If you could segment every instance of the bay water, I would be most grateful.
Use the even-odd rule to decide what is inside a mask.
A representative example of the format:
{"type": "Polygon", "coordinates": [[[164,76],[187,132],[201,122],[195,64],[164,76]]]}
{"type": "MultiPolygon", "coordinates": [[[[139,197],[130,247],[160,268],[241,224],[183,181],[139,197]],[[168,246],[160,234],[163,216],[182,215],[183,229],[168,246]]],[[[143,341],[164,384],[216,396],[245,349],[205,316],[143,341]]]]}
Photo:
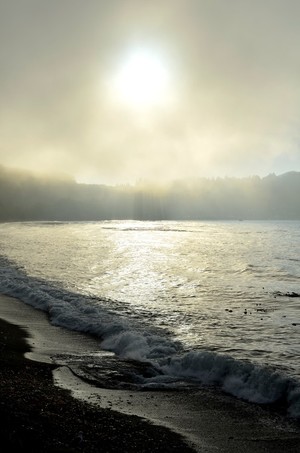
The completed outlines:
{"type": "Polygon", "coordinates": [[[205,385],[220,387],[226,392],[248,401],[264,404],[277,404],[293,417],[300,416],[300,221],[168,222],[106,221],[102,222],[17,222],[0,224],[0,292],[15,297],[30,305],[47,313],[52,324],[94,336],[99,341],[99,350],[68,354],[58,354],[53,360],[69,365],[75,373],[104,387],[142,389],[187,389],[205,385]]]}

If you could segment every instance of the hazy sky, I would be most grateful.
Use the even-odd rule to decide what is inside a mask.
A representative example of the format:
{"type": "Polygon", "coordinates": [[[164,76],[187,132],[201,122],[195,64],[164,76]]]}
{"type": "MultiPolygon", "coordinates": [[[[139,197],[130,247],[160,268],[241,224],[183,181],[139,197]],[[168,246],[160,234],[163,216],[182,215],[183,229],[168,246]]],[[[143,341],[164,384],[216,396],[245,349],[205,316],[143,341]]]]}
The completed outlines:
{"type": "Polygon", "coordinates": [[[291,170],[300,170],[300,0],[12,0],[0,0],[0,164],[32,170],[66,172],[80,181],[104,183],[133,183],[140,179],[166,179],[198,177],[265,175],[272,172],[279,174],[291,170]]]}

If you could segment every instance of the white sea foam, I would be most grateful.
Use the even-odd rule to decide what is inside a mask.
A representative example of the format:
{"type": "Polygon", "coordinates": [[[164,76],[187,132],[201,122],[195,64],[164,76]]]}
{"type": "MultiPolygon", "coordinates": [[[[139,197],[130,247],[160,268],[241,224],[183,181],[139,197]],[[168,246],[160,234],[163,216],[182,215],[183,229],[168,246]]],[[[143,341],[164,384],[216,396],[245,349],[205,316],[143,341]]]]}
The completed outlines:
{"type": "Polygon", "coordinates": [[[288,406],[288,410],[290,414],[296,416],[299,411],[300,405],[300,389],[299,384],[294,380],[287,377],[275,370],[259,366],[248,362],[236,360],[231,357],[208,352],[190,352],[180,357],[173,357],[165,364],[160,365],[164,374],[174,374],[182,377],[195,379],[205,384],[211,384],[220,386],[225,391],[233,395],[248,401],[257,403],[266,404],[279,403],[288,406]]]}
{"type": "Polygon", "coordinates": [[[72,330],[80,331],[98,336],[101,341],[101,348],[111,351],[121,357],[151,364],[157,373],[152,376],[139,380],[146,387],[174,386],[175,380],[219,386],[225,391],[240,398],[252,402],[265,404],[278,403],[285,406],[288,413],[295,417],[300,417],[300,387],[296,380],[284,375],[277,370],[263,367],[248,361],[238,360],[230,356],[208,351],[197,350],[186,352],[181,344],[173,339],[167,331],[155,329],[150,326],[111,311],[107,308],[107,304],[101,304],[101,299],[96,300],[85,296],[60,289],[45,281],[27,276],[25,272],[4,258],[0,262],[0,292],[16,297],[36,308],[47,312],[53,324],[72,330]]]}

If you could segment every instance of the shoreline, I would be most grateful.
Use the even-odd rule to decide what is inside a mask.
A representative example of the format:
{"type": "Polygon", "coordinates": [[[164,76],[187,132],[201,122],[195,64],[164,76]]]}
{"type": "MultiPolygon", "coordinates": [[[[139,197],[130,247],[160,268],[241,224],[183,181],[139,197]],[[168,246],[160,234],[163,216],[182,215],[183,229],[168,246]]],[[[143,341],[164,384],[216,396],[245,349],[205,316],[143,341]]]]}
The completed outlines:
{"type": "Polygon", "coordinates": [[[117,452],[121,450],[125,452],[182,452],[193,453],[192,449],[186,445],[180,436],[162,427],[152,425],[137,417],[124,415],[107,409],[96,408],[72,397],[69,391],[61,389],[53,384],[52,372],[56,365],[29,360],[24,357],[24,353],[29,352],[29,347],[26,342],[27,332],[21,328],[0,319],[1,342],[0,375],[0,418],[1,452],[8,452],[14,451],[23,452],[90,452],[117,452]]]}
{"type": "MultiPolygon", "coordinates": [[[[221,392],[205,388],[192,392],[164,391],[134,392],[103,389],[91,386],[72,374],[68,368],[51,363],[51,355],[60,347],[64,350],[73,347],[80,348],[99,348],[99,342],[87,336],[52,326],[48,321],[45,313],[38,311],[16,299],[0,295],[0,318],[7,320],[0,322],[1,338],[1,349],[8,352],[1,356],[0,380],[1,384],[1,418],[5,422],[1,429],[2,436],[6,436],[5,425],[10,433],[10,442],[20,438],[19,432],[20,426],[26,427],[25,442],[29,433],[35,435],[35,442],[45,441],[44,447],[28,451],[92,451],[156,452],[207,452],[218,451],[223,453],[292,452],[300,451],[300,429],[295,424],[269,412],[258,406],[245,403],[221,392]],[[74,446],[75,438],[83,429],[84,446],[74,446]],[[58,419],[64,426],[63,432],[59,428],[54,437],[52,427],[56,425],[58,419]],[[7,427],[5,413],[9,414],[13,428],[7,427]],[[44,433],[42,441],[37,431],[44,433]],[[45,410],[49,405],[55,409],[45,410]],[[6,400],[9,393],[11,401],[6,400]],[[40,423],[39,430],[34,429],[40,423]]],[[[17,451],[23,451],[19,445],[17,451]]]]}

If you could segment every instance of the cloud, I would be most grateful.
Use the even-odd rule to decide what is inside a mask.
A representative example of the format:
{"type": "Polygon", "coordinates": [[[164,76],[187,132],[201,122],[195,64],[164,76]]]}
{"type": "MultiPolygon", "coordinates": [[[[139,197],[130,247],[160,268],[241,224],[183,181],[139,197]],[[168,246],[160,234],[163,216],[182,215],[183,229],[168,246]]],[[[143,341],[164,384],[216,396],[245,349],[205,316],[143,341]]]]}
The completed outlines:
{"type": "Polygon", "coordinates": [[[299,142],[300,87],[298,77],[300,66],[299,38],[300,32],[297,20],[300,12],[300,3],[295,0],[236,1],[172,1],[144,3],[134,0],[105,2],[91,0],[83,6],[81,1],[45,1],[29,0],[22,2],[13,0],[0,3],[0,53],[1,59],[0,84],[0,163],[32,169],[64,169],[82,180],[104,182],[130,182],[140,178],[164,178],[259,174],[287,171],[300,168],[299,142]],[[172,107],[139,114],[110,102],[106,83],[125,53],[135,45],[156,48],[164,55],[172,70],[174,96],[177,100],[172,107]]]}

